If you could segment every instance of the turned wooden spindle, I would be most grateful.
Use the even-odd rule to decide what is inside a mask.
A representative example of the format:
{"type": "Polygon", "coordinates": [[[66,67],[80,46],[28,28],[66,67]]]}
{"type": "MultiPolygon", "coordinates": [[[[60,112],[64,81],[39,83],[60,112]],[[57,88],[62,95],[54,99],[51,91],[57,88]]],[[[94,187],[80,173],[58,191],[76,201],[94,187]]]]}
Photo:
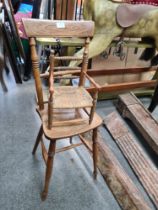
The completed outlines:
{"type": "Polygon", "coordinates": [[[83,56],[82,71],[81,69],[80,79],[79,86],[84,86],[85,82],[85,73],[87,72],[88,64],[88,49],[90,41],[90,38],[88,37],[85,42],[85,47],[83,56]]]}
{"type": "Polygon", "coordinates": [[[98,95],[98,91],[95,92],[91,94],[93,94],[93,105],[90,112],[89,124],[91,124],[93,120],[94,115],[96,107],[98,95]]]}
{"type": "Polygon", "coordinates": [[[49,78],[49,94],[48,109],[48,129],[51,129],[53,121],[53,99],[54,87],[53,83],[54,85],[54,59],[55,61],[54,54],[54,50],[52,50],[50,56],[49,61],[50,59],[50,63],[49,78]]]}
{"type": "Polygon", "coordinates": [[[44,104],[43,97],[42,86],[40,77],[39,62],[37,53],[36,49],[36,45],[35,40],[34,38],[30,38],[30,42],[31,54],[32,66],[33,74],[35,82],[36,91],[37,95],[39,108],[40,110],[44,109],[44,104]]]}

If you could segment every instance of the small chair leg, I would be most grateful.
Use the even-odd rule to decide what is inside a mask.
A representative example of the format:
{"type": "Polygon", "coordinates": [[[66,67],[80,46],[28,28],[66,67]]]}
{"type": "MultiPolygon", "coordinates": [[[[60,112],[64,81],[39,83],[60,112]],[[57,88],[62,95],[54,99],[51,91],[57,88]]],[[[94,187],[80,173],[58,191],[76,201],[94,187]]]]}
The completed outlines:
{"type": "Polygon", "coordinates": [[[94,167],[93,176],[95,180],[97,177],[97,165],[98,155],[97,140],[97,128],[93,129],[92,142],[93,140],[93,163],[94,167]]]}
{"type": "Polygon", "coordinates": [[[47,197],[49,185],[52,173],[53,165],[54,157],[55,153],[56,141],[51,141],[49,147],[48,153],[48,157],[47,161],[46,168],[45,180],[44,189],[41,195],[41,198],[43,202],[47,197]]]}
{"type": "Polygon", "coordinates": [[[98,92],[95,92],[93,96],[93,105],[91,109],[90,114],[89,124],[91,124],[93,120],[94,115],[96,107],[98,95],[98,92]]]}
{"type": "Polygon", "coordinates": [[[32,153],[34,155],[36,151],[40,141],[41,141],[41,140],[43,133],[43,129],[42,124],[39,131],[39,132],[37,136],[36,140],[32,153]]]}

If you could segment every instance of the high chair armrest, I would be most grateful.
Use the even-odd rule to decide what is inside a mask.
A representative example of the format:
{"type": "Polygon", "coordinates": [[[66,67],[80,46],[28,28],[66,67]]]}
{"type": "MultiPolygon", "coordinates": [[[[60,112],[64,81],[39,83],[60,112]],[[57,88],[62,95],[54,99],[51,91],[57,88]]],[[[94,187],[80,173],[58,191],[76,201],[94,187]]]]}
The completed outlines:
{"type": "Polygon", "coordinates": [[[94,87],[98,90],[100,89],[100,85],[96,83],[92,77],[90,77],[86,72],[85,75],[86,77],[94,87]]]}

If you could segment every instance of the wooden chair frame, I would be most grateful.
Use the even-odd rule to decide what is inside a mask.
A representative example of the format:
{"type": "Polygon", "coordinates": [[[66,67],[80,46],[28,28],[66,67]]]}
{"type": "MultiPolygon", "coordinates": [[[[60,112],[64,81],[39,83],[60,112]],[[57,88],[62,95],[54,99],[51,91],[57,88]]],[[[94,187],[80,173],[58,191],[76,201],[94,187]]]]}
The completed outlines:
{"type": "MultiPolygon", "coordinates": [[[[81,71],[82,77],[81,75],[80,85],[83,85],[85,77],[87,77],[95,88],[94,94],[94,98],[93,103],[95,103],[93,107],[93,116],[90,123],[67,126],[60,126],[58,127],[54,126],[50,126],[49,121],[50,120],[48,111],[49,111],[48,107],[51,100],[51,94],[50,97],[50,101],[44,102],[43,97],[42,83],[41,82],[39,67],[38,57],[36,49],[36,44],[35,37],[46,37],[60,35],[61,37],[66,35],[68,37],[72,36],[67,29],[67,27],[72,27],[72,29],[78,30],[78,35],[82,37],[87,37],[88,34],[90,38],[94,34],[90,27],[94,27],[94,26],[92,21],[83,21],[79,29],[76,26],[78,25],[77,21],[66,21],[62,22],[65,26],[65,28],[59,28],[55,35],[54,32],[53,27],[56,27],[56,25],[61,23],[60,21],[35,20],[31,19],[25,19],[23,21],[26,32],[30,40],[31,54],[33,73],[35,80],[36,91],[38,100],[38,104],[37,111],[38,112],[42,122],[32,153],[35,154],[35,153],[40,142],[41,142],[43,158],[44,158],[46,165],[45,183],[41,198],[45,200],[47,196],[50,180],[52,173],[54,156],[56,152],[57,153],[79,146],[83,144],[87,146],[87,142],[83,135],[85,133],[92,131],[92,135],[93,149],[92,148],[94,170],[93,174],[95,179],[97,175],[97,128],[101,125],[102,121],[100,117],[94,112],[96,103],[97,93],[97,86],[93,80],[86,73],[85,66],[83,66],[83,71],[81,71]],[[65,138],[70,138],[70,145],[64,148],[56,149],[56,141],[65,138]],[[48,152],[46,149],[42,138],[43,133],[47,140],[50,140],[48,152]],[[81,143],[73,144],[72,139],[73,136],[80,136],[81,143]]],[[[52,80],[51,76],[52,72],[55,76],[62,76],[64,72],[54,72],[50,71],[50,80],[52,80]]],[[[69,69],[69,74],[73,74],[75,71],[69,69]]],[[[54,87],[50,86],[50,93],[53,92],[53,88],[54,87]]],[[[43,76],[49,78],[49,73],[43,76]]],[[[87,60],[87,53],[85,53],[85,58],[87,62],[87,60]]],[[[88,65],[86,61],[84,65],[88,65]]],[[[76,34],[76,30],[73,35],[76,34]]]]}
{"type": "MultiPolygon", "coordinates": [[[[46,73],[47,74],[42,74],[41,77],[47,78],[50,76],[52,81],[53,81],[52,77],[61,77],[64,75],[70,74],[73,75],[77,73],[80,73],[80,81],[79,86],[84,86],[85,80],[85,79],[89,80],[89,81],[93,88],[93,92],[91,93],[93,100],[93,105],[90,111],[91,112],[87,114],[90,116],[89,123],[91,123],[93,119],[95,109],[98,95],[98,86],[95,82],[87,73],[88,57],[88,53],[89,39],[93,36],[94,24],[92,21],[81,21],[83,22],[77,21],[53,21],[43,20],[45,21],[30,19],[32,20],[24,19],[23,20],[24,25],[28,36],[30,37],[30,43],[32,58],[33,72],[35,80],[37,96],[39,106],[40,110],[44,108],[44,103],[42,85],[40,80],[39,61],[38,56],[36,50],[36,42],[34,37],[57,37],[61,38],[64,37],[71,38],[69,37],[83,38],[87,37],[85,44],[85,48],[83,58],[83,63],[82,68],[78,68],[78,72],[76,69],[69,67],[66,68],[64,67],[66,71],[58,71],[50,75],[46,73]],[[40,25],[40,35],[37,30],[32,30],[31,26],[34,24],[34,29],[40,25]],[[60,28],[61,23],[66,26],[64,27],[66,28],[60,28]],[[47,30],[46,32],[46,28],[47,26],[47,30]],[[59,29],[58,27],[59,24],[59,29]],[[79,24],[79,29],[78,27],[79,24]]],[[[66,58],[62,58],[67,60],[76,59],[81,59],[79,58],[70,57],[66,58]]],[[[50,88],[53,89],[53,87],[50,88]]],[[[51,127],[51,125],[48,126],[51,127]]],[[[59,69],[61,68],[60,66],[59,69]]],[[[52,72],[51,70],[50,73],[52,72]]]]}

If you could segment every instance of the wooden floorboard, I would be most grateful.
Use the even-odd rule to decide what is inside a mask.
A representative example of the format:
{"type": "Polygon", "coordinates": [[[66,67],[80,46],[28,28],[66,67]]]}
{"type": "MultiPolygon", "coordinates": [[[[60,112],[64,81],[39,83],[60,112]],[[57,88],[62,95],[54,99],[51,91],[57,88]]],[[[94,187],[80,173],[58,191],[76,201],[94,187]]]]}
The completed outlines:
{"type": "MultiPolygon", "coordinates": [[[[112,136],[115,141],[126,158],[146,191],[156,207],[157,209],[158,207],[158,170],[144,151],[135,139],[130,133],[125,125],[125,124],[118,114],[115,112],[113,112],[105,118],[104,123],[109,132],[112,136]]],[[[131,103],[131,101],[127,100],[126,103],[131,103]]]]}
{"type": "MultiPolygon", "coordinates": [[[[112,192],[117,201],[123,210],[149,210],[151,209],[146,202],[137,188],[133,182],[124,170],[119,162],[113,154],[111,150],[109,149],[108,145],[105,144],[104,141],[101,136],[99,132],[98,134],[98,168],[100,171],[108,186],[112,192]]],[[[81,135],[80,138],[82,138],[82,141],[86,144],[88,149],[92,152],[92,146],[91,141],[89,141],[88,145],[86,140],[85,142],[85,138],[87,138],[87,135],[86,137],[81,135]]],[[[88,139],[91,139],[91,136],[88,136],[88,139]]]]}
{"type": "Polygon", "coordinates": [[[126,93],[128,94],[123,94],[119,96],[118,106],[118,109],[123,116],[131,120],[132,122],[137,128],[143,136],[146,141],[153,151],[155,153],[158,155],[158,122],[153,118],[151,114],[148,110],[144,108],[143,104],[137,99],[135,95],[131,93],[126,93]]]}

